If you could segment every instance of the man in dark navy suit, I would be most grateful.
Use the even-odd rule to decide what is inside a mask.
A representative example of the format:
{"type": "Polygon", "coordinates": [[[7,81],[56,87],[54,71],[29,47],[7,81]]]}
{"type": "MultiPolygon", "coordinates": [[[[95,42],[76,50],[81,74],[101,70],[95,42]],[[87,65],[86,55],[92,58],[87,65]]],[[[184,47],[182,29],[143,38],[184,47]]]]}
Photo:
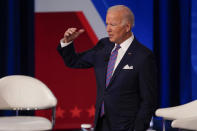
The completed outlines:
{"type": "Polygon", "coordinates": [[[85,31],[82,29],[78,30],[75,28],[70,28],[65,32],[64,37],[61,41],[58,47],[58,50],[64,61],[67,66],[73,68],[89,68],[93,67],[95,71],[97,84],[96,110],[95,117],[95,131],[144,131],[148,128],[152,116],[155,110],[157,101],[156,80],[156,66],[153,54],[150,50],[138,42],[131,31],[134,25],[134,16],[132,12],[128,7],[121,5],[119,5],[108,8],[106,19],[107,30],[109,37],[101,39],[94,48],[82,53],[76,53],[75,50],[73,40],[85,31]]]}

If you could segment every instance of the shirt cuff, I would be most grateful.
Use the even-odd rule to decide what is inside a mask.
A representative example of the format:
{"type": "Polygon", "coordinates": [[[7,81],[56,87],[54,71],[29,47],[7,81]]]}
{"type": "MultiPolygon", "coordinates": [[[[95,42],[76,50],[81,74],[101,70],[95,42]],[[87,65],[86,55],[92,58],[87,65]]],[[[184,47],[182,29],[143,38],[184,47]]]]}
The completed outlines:
{"type": "Polygon", "coordinates": [[[60,41],[60,44],[62,48],[67,46],[73,42],[74,41],[67,42],[69,43],[64,43],[63,41],[63,37],[60,41]]]}

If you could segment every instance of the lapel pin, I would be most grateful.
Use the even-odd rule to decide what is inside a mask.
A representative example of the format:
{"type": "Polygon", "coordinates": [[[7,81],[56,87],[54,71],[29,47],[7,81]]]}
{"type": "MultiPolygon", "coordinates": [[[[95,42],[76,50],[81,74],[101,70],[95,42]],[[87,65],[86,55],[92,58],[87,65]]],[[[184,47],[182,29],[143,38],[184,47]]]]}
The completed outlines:
{"type": "Polygon", "coordinates": [[[128,55],[129,55],[133,54],[129,52],[128,55]]]}

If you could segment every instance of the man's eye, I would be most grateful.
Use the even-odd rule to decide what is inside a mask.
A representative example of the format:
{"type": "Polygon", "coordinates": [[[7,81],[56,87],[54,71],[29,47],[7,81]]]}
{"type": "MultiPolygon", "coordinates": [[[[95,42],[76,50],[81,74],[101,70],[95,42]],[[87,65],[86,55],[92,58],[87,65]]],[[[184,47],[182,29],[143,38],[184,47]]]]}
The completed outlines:
{"type": "Polygon", "coordinates": [[[109,25],[112,26],[116,26],[118,24],[109,23],[111,24],[107,23],[106,24],[108,27],[109,25]]]}

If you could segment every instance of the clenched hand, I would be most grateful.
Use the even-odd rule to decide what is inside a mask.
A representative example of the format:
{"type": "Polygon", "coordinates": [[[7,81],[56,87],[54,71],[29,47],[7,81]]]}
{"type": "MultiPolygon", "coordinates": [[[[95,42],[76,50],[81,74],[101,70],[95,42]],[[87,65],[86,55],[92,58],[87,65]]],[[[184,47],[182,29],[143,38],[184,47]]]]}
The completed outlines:
{"type": "Polygon", "coordinates": [[[75,39],[86,30],[82,29],[81,29],[77,31],[77,28],[68,28],[64,34],[63,42],[65,43],[69,43],[69,42],[74,40],[75,39]]]}

